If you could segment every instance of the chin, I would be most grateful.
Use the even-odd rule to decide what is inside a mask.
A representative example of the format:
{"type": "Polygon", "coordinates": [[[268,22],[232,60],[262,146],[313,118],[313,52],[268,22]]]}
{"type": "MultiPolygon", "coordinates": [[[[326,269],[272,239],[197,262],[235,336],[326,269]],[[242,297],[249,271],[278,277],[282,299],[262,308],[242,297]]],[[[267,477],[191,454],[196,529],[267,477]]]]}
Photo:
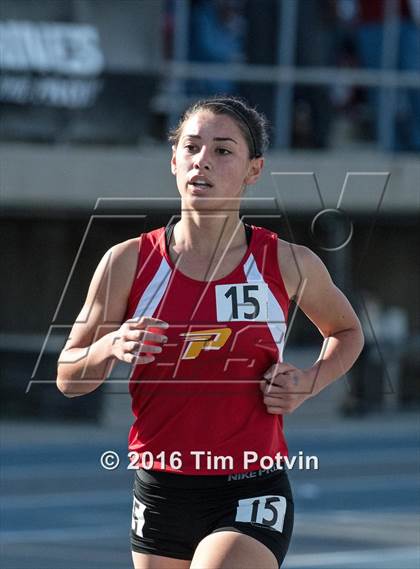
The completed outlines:
{"type": "Polygon", "coordinates": [[[216,200],[211,198],[193,195],[188,197],[186,201],[187,206],[199,210],[209,210],[220,209],[220,204],[216,200]]]}

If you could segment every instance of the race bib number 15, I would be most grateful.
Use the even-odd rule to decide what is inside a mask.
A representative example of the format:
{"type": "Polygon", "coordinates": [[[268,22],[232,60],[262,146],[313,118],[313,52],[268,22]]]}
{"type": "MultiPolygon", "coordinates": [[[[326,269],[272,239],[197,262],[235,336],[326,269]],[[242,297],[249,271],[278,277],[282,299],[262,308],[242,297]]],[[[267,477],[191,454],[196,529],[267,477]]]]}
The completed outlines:
{"type": "Polygon", "coordinates": [[[268,319],[268,284],[259,281],[251,283],[220,285],[215,286],[216,297],[217,317],[217,322],[236,321],[261,321],[266,322],[268,319]]]}
{"type": "Polygon", "coordinates": [[[287,507],[287,502],[285,497],[279,496],[266,495],[243,499],[239,500],[236,512],[235,521],[262,525],[279,532],[283,532],[284,521],[287,507]]]}

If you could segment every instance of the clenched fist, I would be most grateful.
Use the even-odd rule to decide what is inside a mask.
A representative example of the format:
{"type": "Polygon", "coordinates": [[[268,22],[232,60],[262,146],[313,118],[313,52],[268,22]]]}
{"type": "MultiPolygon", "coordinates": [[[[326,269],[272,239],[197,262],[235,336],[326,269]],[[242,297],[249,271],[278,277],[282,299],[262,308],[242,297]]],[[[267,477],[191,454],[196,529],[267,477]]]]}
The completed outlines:
{"type": "Polygon", "coordinates": [[[260,383],[260,388],[263,394],[263,400],[269,414],[287,414],[291,413],[303,403],[304,401],[312,396],[314,382],[313,375],[309,370],[302,370],[290,364],[282,362],[278,362],[270,367],[264,375],[264,379],[260,383]]]}

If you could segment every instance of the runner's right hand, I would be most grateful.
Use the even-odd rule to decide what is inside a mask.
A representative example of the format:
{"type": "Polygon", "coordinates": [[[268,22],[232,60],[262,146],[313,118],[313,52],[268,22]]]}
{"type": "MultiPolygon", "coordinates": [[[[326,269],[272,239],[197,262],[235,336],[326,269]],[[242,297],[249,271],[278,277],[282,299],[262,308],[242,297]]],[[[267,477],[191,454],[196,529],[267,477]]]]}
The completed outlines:
{"type": "Polygon", "coordinates": [[[158,354],[162,352],[162,346],[167,342],[168,338],[163,332],[168,328],[169,324],[159,319],[150,317],[140,317],[140,318],[128,320],[122,324],[118,330],[112,333],[112,356],[123,362],[131,364],[145,364],[150,363],[155,360],[154,354],[158,354]],[[162,334],[158,334],[147,330],[148,327],[157,328],[162,328],[162,334]]]}

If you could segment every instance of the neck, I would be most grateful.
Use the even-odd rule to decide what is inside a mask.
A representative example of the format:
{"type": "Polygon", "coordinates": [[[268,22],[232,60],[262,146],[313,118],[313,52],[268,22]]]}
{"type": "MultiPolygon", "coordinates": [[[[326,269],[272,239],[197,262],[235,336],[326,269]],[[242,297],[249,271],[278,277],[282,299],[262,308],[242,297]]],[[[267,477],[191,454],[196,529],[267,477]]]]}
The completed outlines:
{"type": "Polygon", "coordinates": [[[233,212],[199,212],[183,211],[181,219],[175,227],[174,234],[176,247],[181,248],[185,252],[192,249],[201,255],[208,255],[217,252],[224,252],[229,249],[241,246],[246,242],[244,228],[237,211],[233,212]]]}

